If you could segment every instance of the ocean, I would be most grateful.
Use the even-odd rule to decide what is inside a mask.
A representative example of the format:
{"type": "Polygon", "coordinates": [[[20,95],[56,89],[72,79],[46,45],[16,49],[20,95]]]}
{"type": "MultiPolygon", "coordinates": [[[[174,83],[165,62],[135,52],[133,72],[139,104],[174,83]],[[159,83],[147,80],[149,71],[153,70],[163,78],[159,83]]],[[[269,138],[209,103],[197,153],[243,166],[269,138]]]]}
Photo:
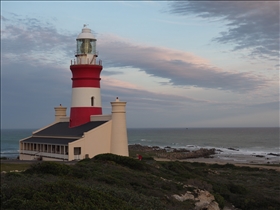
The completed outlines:
{"type": "MultiPolygon", "coordinates": [[[[247,155],[268,155],[269,153],[280,154],[279,128],[275,127],[276,128],[187,128],[128,128],[128,144],[138,144],[152,146],[179,148],[185,148],[191,150],[202,148],[215,148],[224,152],[222,154],[233,154],[231,153],[247,155]]],[[[15,158],[18,156],[19,144],[19,140],[26,137],[31,136],[36,129],[1,129],[1,157],[15,158]]],[[[280,157],[274,156],[275,159],[280,157]]]]}

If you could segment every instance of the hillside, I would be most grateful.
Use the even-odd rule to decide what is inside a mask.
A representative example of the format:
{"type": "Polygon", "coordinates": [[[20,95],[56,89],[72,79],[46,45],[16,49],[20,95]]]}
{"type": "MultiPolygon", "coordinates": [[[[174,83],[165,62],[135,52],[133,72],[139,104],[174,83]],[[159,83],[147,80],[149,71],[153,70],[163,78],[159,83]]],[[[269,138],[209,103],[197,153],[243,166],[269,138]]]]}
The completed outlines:
{"type": "Polygon", "coordinates": [[[69,165],[53,162],[43,162],[32,164],[30,168],[23,172],[1,174],[1,209],[99,209],[119,209],[133,209],[137,210],[156,209],[160,210],[167,209],[173,210],[184,209],[255,209],[280,209],[280,200],[279,196],[280,189],[279,185],[280,181],[279,172],[272,170],[261,170],[257,168],[239,167],[229,164],[225,165],[181,162],[176,161],[162,162],[156,161],[152,158],[144,157],[142,161],[136,159],[108,154],[103,154],[91,159],[85,159],[73,165],[69,165]]]}

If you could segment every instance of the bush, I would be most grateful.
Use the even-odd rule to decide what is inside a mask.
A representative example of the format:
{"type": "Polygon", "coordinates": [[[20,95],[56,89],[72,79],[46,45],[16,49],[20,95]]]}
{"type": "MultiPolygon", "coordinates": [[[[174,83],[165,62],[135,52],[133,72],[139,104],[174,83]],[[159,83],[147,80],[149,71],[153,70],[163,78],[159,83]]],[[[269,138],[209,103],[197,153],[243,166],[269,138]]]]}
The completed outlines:
{"type": "Polygon", "coordinates": [[[55,162],[39,162],[41,163],[33,164],[32,164],[30,168],[25,171],[24,173],[41,173],[45,174],[60,175],[67,175],[70,171],[70,166],[63,164],[55,162]]]}
{"type": "Polygon", "coordinates": [[[122,200],[112,196],[106,193],[101,192],[85,187],[78,186],[69,182],[63,181],[57,181],[59,182],[45,184],[41,186],[38,190],[33,190],[33,186],[29,186],[23,189],[16,189],[13,194],[13,197],[9,198],[2,196],[1,203],[1,209],[20,209],[24,210],[51,209],[83,209],[100,210],[98,209],[107,210],[115,209],[126,210],[131,210],[135,209],[122,200]],[[30,195],[32,191],[32,197],[30,195]]]}
{"type": "Polygon", "coordinates": [[[231,192],[235,194],[239,194],[243,195],[247,193],[247,189],[244,187],[243,186],[231,183],[228,187],[230,191],[231,192]]]}
{"type": "Polygon", "coordinates": [[[118,155],[107,153],[106,154],[102,154],[98,155],[93,158],[94,160],[103,161],[112,161],[120,165],[127,167],[131,169],[141,170],[145,169],[145,164],[142,162],[138,160],[128,157],[118,155]]]}
{"type": "Polygon", "coordinates": [[[214,193],[214,196],[216,201],[219,205],[220,209],[223,209],[224,207],[225,201],[223,197],[219,194],[218,193],[214,193]]]}
{"type": "Polygon", "coordinates": [[[236,169],[239,167],[237,167],[233,164],[228,164],[230,163],[224,164],[220,164],[214,163],[216,164],[210,164],[209,167],[212,168],[227,168],[236,169]]]}

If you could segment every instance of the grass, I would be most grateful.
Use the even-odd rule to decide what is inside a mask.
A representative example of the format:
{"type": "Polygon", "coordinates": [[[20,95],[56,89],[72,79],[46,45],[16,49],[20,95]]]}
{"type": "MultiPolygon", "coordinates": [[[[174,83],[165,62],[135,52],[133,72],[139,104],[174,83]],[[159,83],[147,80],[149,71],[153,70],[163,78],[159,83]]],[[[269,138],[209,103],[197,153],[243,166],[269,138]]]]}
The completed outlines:
{"type": "Polygon", "coordinates": [[[28,164],[30,163],[18,163],[20,164],[14,163],[1,163],[1,172],[4,171],[8,172],[16,170],[20,171],[25,170],[29,168],[30,168],[31,164],[32,163],[28,164]]]}

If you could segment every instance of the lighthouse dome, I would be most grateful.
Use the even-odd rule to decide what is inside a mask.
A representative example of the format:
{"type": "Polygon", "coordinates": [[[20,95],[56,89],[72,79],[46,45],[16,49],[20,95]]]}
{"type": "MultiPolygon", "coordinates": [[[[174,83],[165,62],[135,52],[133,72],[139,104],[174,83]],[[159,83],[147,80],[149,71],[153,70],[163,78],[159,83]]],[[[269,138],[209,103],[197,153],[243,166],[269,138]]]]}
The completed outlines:
{"type": "Polygon", "coordinates": [[[82,32],[78,35],[77,39],[91,39],[95,40],[95,38],[93,34],[91,33],[91,29],[90,29],[86,27],[85,26],[82,30],[82,32]]]}

